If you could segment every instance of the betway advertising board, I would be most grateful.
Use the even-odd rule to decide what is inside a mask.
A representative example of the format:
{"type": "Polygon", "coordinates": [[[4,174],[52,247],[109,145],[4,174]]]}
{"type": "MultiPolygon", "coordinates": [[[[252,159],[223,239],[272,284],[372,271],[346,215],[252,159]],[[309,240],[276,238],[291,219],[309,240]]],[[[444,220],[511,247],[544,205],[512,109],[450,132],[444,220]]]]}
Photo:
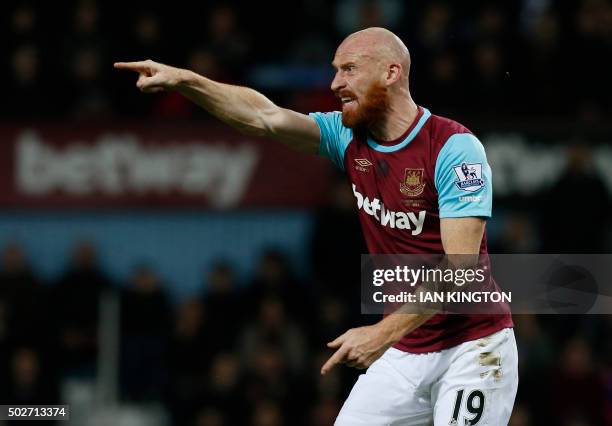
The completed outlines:
{"type": "Polygon", "coordinates": [[[50,124],[31,126],[0,126],[0,206],[13,208],[36,207],[162,207],[205,207],[218,209],[240,207],[303,207],[319,205],[325,200],[331,167],[325,160],[316,156],[298,154],[275,142],[246,136],[232,130],[212,125],[87,125],[50,124]]]}
{"type": "MultiPolygon", "coordinates": [[[[54,124],[17,125],[0,124],[0,208],[139,208],[265,208],[269,207],[288,208],[316,207],[326,202],[332,169],[330,162],[320,157],[295,153],[277,142],[243,135],[223,125],[186,123],[164,124],[54,124]]],[[[495,197],[536,196],[554,185],[565,172],[568,166],[567,145],[561,141],[543,143],[520,134],[490,134],[481,136],[492,171],[495,197]]],[[[601,179],[612,195],[612,144],[597,144],[590,147],[591,157],[588,170],[601,179]]]]}

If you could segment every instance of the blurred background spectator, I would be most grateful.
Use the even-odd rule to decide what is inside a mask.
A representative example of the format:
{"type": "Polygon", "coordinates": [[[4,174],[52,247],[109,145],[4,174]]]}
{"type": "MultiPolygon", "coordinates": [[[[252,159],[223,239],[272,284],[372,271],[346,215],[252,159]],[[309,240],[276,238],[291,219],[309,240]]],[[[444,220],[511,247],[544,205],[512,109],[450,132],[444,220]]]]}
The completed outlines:
{"type": "Polygon", "coordinates": [[[56,319],[59,338],[60,359],[67,374],[73,374],[77,376],[91,376],[95,374],[97,350],[97,340],[99,312],[99,299],[104,290],[109,290],[112,284],[98,264],[96,247],[89,241],[84,241],[76,244],[71,255],[71,260],[66,270],[57,283],[53,286],[51,303],[55,312],[52,317],[56,319]]]}
{"type": "MultiPolygon", "coordinates": [[[[577,114],[602,123],[611,116],[610,94],[601,86],[612,69],[608,58],[612,44],[609,26],[612,6],[605,0],[587,0],[565,3],[527,0],[506,5],[472,1],[457,9],[451,1],[424,2],[376,1],[298,2],[286,13],[299,13],[304,23],[294,26],[261,13],[256,6],[230,2],[199,6],[188,15],[149,8],[145,10],[117,3],[100,4],[94,0],[82,0],[65,9],[29,2],[14,1],[3,27],[3,43],[10,53],[4,64],[4,74],[12,77],[10,102],[3,111],[16,117],[53,116],[63,113],[97,117],[101,114],[119,117],[140,116],[161,102],[159,97],[137,97],[123,88],[131,83],[110,66],[114,60],[132,60],[150,58],[193,69],[207,76],[228,82],[249,82],[264,65],[285,63],[324,67],[329,76],[334,47],[346,34],[366,26],[386,26],[406,40],[412,54],[412,84],[416,99],[436,111],[443,110],[463,117],[473,113],[520,114],[535,120],[562,116],[574,118],[577,114]],[[267,29],[271,25],[281,37],[270,38],[267,29]]],[[[280,100],[290,102],[301,88],[286,86],[277,94],[280,100]]],[[[171,116],[192,117],[191,108],[175,106],[171,116]]],[[[278,70],[291,76],[292,66],[278,70]]],[[[273,5],[281,15],[287,6],[273,5]]],[[[156,106],[164,111],[171,106],[156,106]]]]}

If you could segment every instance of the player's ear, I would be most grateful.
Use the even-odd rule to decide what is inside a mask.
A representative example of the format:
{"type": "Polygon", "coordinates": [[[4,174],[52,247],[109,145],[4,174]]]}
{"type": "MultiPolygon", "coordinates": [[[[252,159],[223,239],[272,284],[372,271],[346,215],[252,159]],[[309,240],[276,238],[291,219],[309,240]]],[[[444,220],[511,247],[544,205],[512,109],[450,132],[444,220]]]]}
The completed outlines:
{"type": "Polygon", "coordinates": [[[399,64],[392,64],[388,66],[386,82],[388,86],[400,80],[402,71],[402,66],[399,64]]]}

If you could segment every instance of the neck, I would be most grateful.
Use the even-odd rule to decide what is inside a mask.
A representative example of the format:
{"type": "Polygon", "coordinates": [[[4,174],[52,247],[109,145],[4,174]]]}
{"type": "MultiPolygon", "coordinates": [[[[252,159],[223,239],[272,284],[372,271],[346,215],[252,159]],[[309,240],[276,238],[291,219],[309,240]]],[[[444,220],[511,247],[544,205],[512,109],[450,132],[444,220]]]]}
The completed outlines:
{"type": "Polygon", "coordinates": [[[400,137],[413,123],[418,113],[418,107],[409,94],[406,96],[396,96],[394,100],[390,103],[388,112],[383,120],[368,129],[373,137],[381,141],[391,141],[400,137]]]}

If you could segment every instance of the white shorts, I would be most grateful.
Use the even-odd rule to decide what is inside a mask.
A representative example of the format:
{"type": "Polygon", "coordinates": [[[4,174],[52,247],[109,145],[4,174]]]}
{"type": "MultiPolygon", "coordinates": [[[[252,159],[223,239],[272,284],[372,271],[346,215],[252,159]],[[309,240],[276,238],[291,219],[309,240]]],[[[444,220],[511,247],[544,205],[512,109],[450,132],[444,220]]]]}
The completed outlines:
{"type": "Polygon", "coordinates": [[[454,425],[508,425],[518,386],[518,360],[516,343],[513,328],[506,328],[489,336],[464,343],[441,351],[419,354],[413,354],[390,348],[359,377],[336,420],[335,426],[427,425],[443,426],[454,425]]]}

